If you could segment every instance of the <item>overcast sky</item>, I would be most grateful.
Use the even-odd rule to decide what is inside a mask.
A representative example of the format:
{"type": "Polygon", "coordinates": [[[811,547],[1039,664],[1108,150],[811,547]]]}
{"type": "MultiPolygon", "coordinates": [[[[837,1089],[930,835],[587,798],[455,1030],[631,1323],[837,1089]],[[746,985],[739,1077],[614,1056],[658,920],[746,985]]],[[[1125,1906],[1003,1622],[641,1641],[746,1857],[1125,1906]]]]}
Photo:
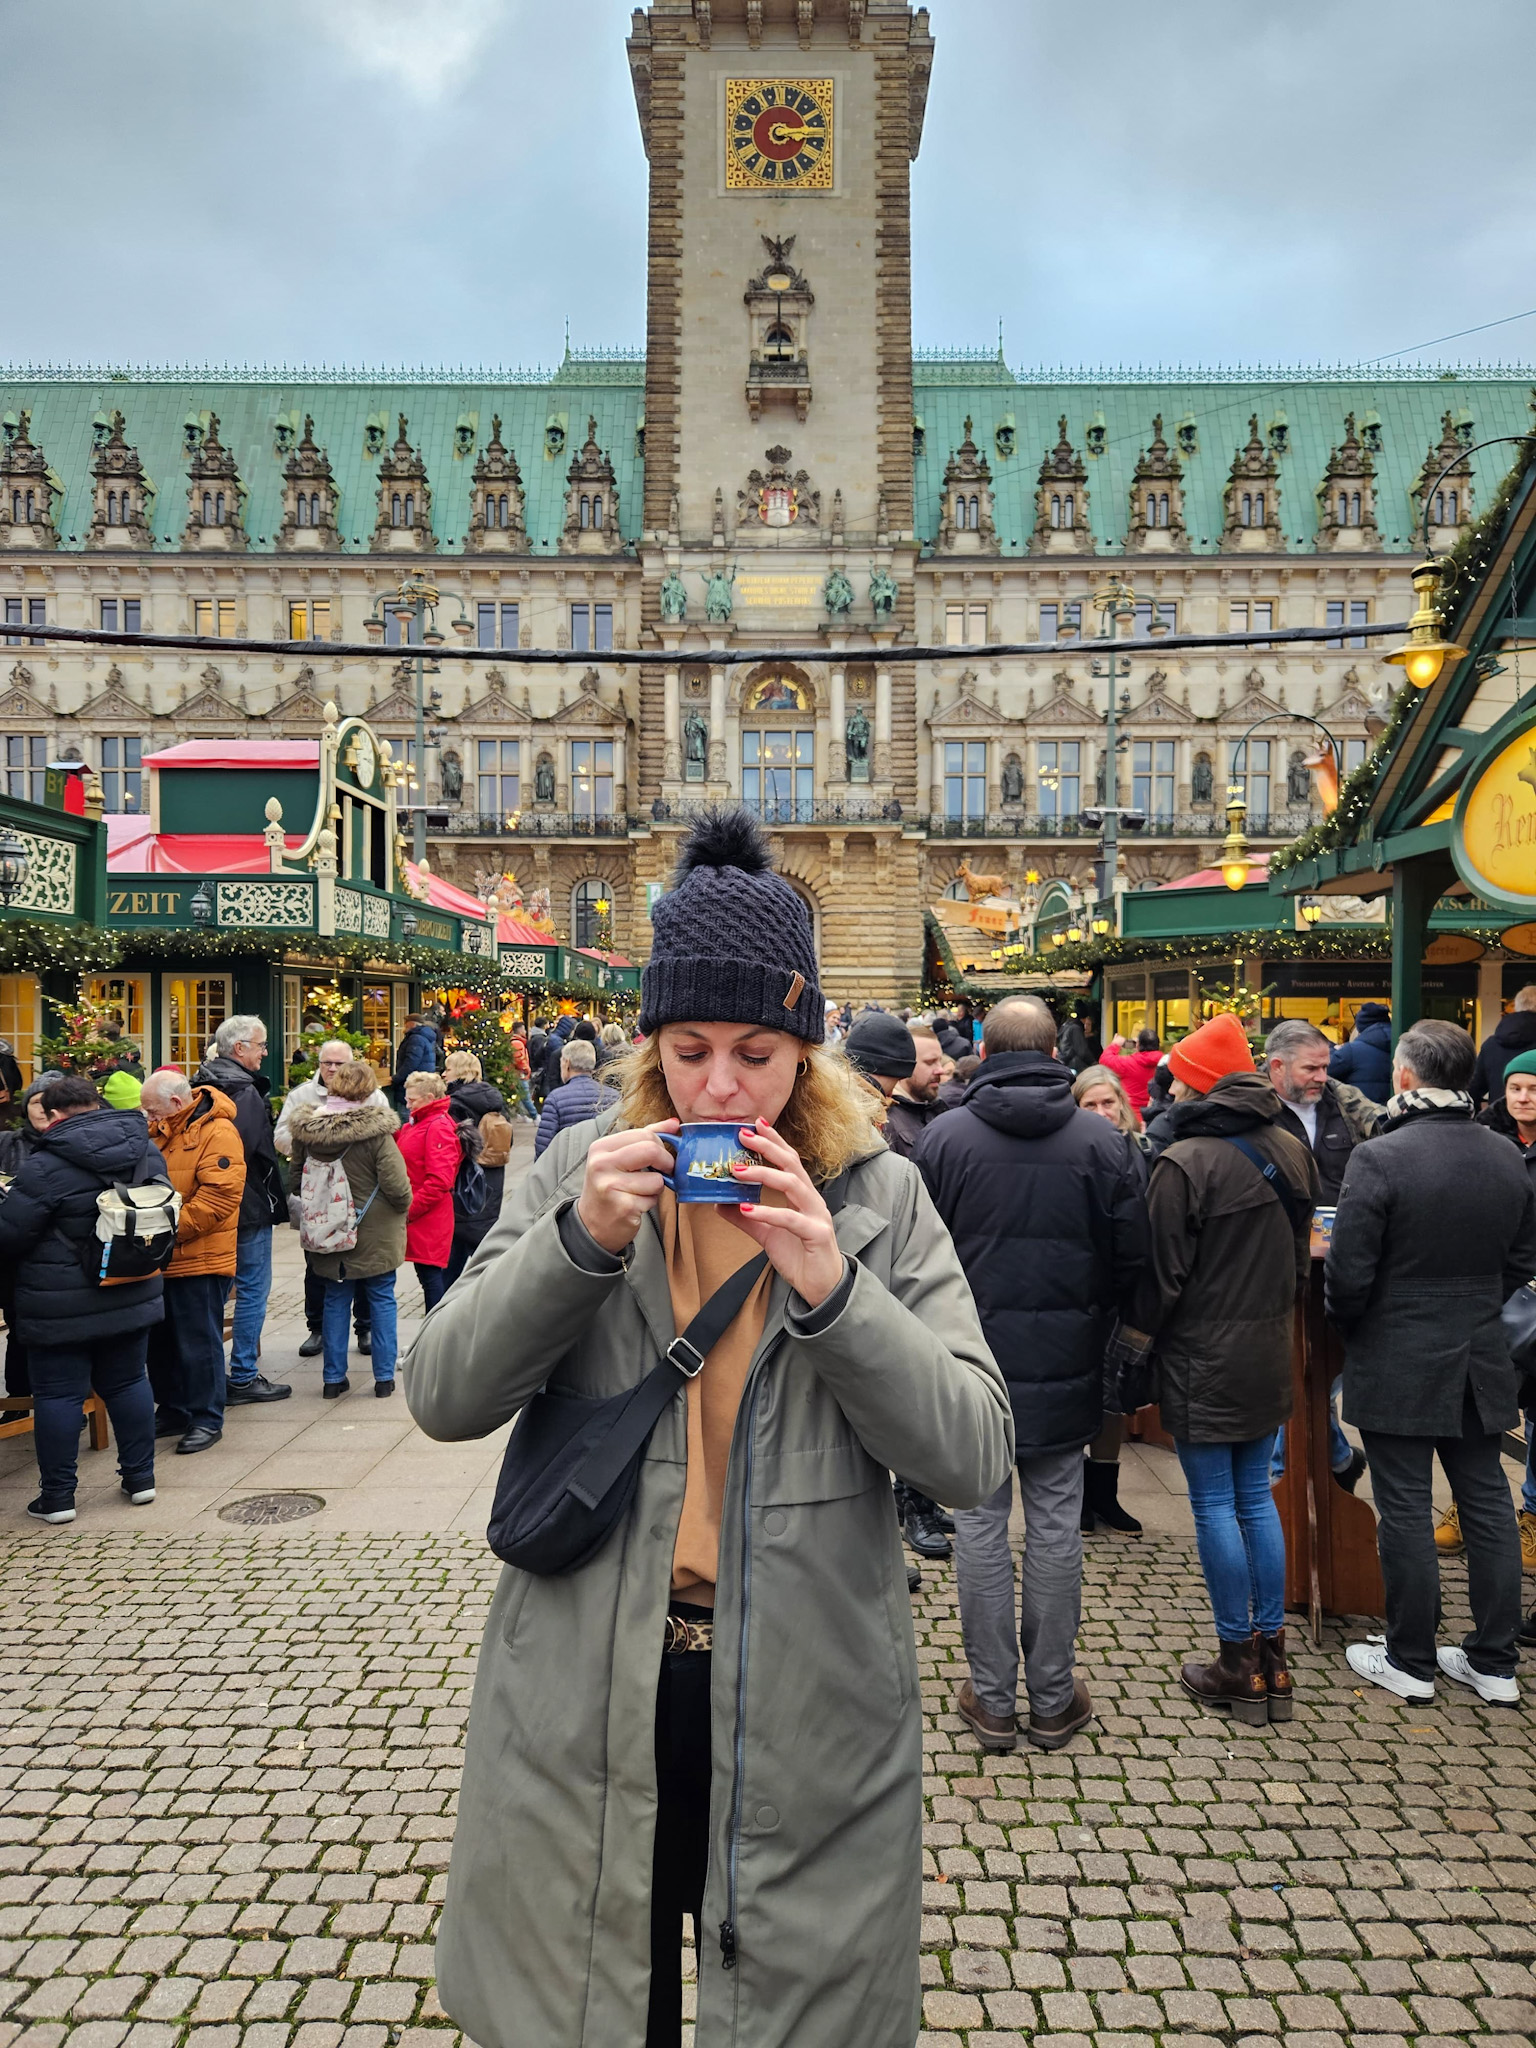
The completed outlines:
{"type": "MultiPolygon", "coordinates": [[[[0,111],[9,165],[0,196],[0,361],[553,364],[568,319],[576,346],[643,342],[645,172],[624,52],[624,0],[0,0],[0,111]]],[[[1526,98],[1536,40],[1533,0],[1119,0],[930,0],[937,50],[923,151],[914,169],[915,340],[920,344],[994,345],[1000,318],[1014,365],[1365,361],[1536,306],[1536,132],[1526,98]]],[[[1429,350],[1438,359],[1536,361],[1536,316],[1429,350]]]]}

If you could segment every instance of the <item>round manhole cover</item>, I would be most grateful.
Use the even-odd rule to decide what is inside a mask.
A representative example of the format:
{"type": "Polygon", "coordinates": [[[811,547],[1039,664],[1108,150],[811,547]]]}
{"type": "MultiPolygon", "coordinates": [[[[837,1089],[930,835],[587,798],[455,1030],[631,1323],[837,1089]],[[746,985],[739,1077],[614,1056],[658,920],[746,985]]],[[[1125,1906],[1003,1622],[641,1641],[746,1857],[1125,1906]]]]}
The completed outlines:
{"type": "Polygon", "coordinates": [[[318,1512],[326,1505],[323,1497],[311,1493],[295,1492],[279,1492],[245,1497],[227,1504],[218,1511],[219,1518],[229,1522],[247,1525],[270,1525],[291,1522],[318,1512]]]}

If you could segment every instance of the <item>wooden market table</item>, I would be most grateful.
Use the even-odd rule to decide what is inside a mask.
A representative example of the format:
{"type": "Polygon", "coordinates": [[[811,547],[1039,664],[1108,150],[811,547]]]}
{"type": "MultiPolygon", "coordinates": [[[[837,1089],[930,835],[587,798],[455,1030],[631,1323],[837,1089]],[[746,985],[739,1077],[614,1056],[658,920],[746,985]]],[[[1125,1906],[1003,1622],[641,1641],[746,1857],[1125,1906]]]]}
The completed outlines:
{"type": "Polygon", "coordinates": [[[1311,1279],[1294,1324],[1293,1371],[1294,1409],[1286,1428],[1286,1471],[1274,1488],[1286,1540],[1286,1608],[1306,1611],[1314,1641],[1320,1641],[1323,1615],[1384,1616],[1385,1601],[1376,1540],[1377,1519],[1369,1505],[1348,1492],[1333,1479],[1329,1459],[1330,1390],[1342,1367],[1343,1344],[1324,1316],[1323,1259],[1315,1241],[1311,1279]]]}

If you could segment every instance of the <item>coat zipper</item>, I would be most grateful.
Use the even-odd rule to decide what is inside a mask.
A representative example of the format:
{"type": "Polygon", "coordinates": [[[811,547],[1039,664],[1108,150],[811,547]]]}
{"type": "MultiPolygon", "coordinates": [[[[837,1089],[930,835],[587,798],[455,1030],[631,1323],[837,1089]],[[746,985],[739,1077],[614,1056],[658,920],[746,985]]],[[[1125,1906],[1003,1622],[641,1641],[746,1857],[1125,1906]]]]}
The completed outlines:
{"type": "Polygon", "coordinates": [[[727,1917],[720,1925],[720,1943],[723,1968],[733,1971],[738,1961],[738,1892],[739,1858],[744,1790],[745,1715],[752,1576],[751,1521],[752,1482],[755,1459],[755,1428],[757,1404],[762,1375],[760,1370],[753,1383],[748,1405],[742,1503],[742,1581],[734,1749],[734,1776],[729,1843],[727,1917]]]}

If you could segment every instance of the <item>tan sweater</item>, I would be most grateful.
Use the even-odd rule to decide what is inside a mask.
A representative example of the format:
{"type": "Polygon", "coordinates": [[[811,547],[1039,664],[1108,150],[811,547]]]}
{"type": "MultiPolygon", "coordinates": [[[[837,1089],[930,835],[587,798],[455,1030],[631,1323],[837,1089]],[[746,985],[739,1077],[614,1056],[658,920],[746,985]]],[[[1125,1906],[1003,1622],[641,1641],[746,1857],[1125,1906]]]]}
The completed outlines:
{"type": "MultiPolygon", "coordinates": [[[[763,1330],[772,1272],[767,1268],[687,1389],[687,1465],[684,1498],[674,1552],[671,1589],[677,1597],[701,1606],[713,1606],[718,1564],[720,1522],[731,1443],[743,1388],[763,1330]]],[[[758,1253],[759,1247],[712,1204],[678,1204],[670,1193],[661,1194],[659,1212],[675,1326],[680,1334],[719,1286],[758,1253]]]]}

